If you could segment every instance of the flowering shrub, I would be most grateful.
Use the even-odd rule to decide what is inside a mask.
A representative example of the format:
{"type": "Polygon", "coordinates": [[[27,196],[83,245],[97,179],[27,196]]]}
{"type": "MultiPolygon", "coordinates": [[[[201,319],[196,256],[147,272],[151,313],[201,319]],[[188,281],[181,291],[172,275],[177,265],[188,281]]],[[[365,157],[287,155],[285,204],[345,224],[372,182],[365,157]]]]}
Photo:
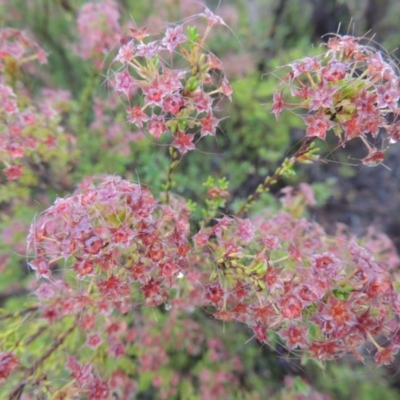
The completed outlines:
{"type": "Polygon", "coordinates": [[[89,2],[84,4],[80,9],[77,18],[77,27],[79,34],[79,42],[75,49],[76,53],[84,59],[92,59],[97,68],[101,68],[104,57],[111,49],[120,35],[120,30],[119,19],[120,17],[116,2],[113,0],[108,0],[101,3],[89,2]]]}
{"type": "Polygon", "coordinates": [[[17,161],[34,155],[43,157],[44,149],[50,150],[61,144],[59,139],[63,132],[63,128],[59,124],[59,115],[70,96],[67,91],[44,89],[35,101],[29,99],[28,89],[18,80],[22,68],[30,69],[33,60],[37,60],[42,64],[47,61],[46,54],[40,46],[24,32],[16,29],[2,28],[0,32],[0,69],[1,73],[0,82],[0,134],[1,138],[0,151],[1,161],[5,167],[2,172],[8,180],[14,180],[20,178],[23,173],[23,164],[17,161]]]}
{"type": "MultiPolygon", "coordinates": [[[[103,173],[84,177],[72,194],[58,192],[71,187],[70,181],[62,180],[63,185],[34,186],[30,193],[44,204],[27,233],[27,263],[35,278],[26,280],[24,300],[1,309],[0,320],[6,326],[0,337],[0,393],[10,399],[41,398],[127,399],[142,395],[152,398],[264,398],[267,393],[272,399],[275,391],[253,383],[247,376],[245,361],[230,352],[229,343],[251,337],[275,350],[295,356],[305,364],[309,359],[319,363],[353,354],[359,362],[367,360],[369,351],[377,366],[391,364],[400,348],[399,326],[400,300],[396,271],[400,261],[388,237],[371,229],[363,240],[364,247],[340,225],[335,235],[330,237],[322,226],[307,217],[306,208],[316,204],[312,188],[307,183],[283,188],[280,208],[253,212],[252,208],[279,180],[294,173],[296,164],[317,162],[321,153],[314,143],[332,130],[341,146],[357,137],[368,150],[361,163],[372,166],[381,163],[387,145],[398,140],[399,76],[391,58],[355,37],[336,35],[330,38],[320,57],[307,57],[288,65],[290,72],[281,80],[273,97],[272,111],[277,118],[285,110],[300,113],[307,133],[300,145],[237,206],[226,178],[208,178],[203,185],[207,191],[201,209],[174,185],[179,163],[190,160],[199,140],[207,135],[217,140],[220,105],[233,94],[222,63],[206,46],[213,28],[227,24],[207,8],[186,23],[168,27],[157,36],[143,28],[129,28],[124,37],[117,3],[110,1],[84,4],[77,13],[79,44],[72,47],[79,57],[94,64],[94,76],[98,77],[104,58],[118,42],[106,82],[112,85],[114,100],[95,96],[91,80],[75,104],[69,92],[44,88],[39,95],[25,87],[17,72],[30,60],[45,61],[43,50],[23,32],[6,28],[0,31],[0,115],[1,153],[5,177],[23,186],[22,165],[13,161],[22,158],[28,167],[48,160],[46,152],[55,147],[69,156],[65,169],[74,177],[87,150],[93,163],[104,157],[83,148],[77,157],[65,143],[89,143],[86,129],[99,136],[105,151],[109,142],[120,156],[132,156],[128,145],[141,146],[147,134],[168,148],[169,162],[164,171],[162,191],[132,181],[133,169],[126,160],[124,177],[103,173]],[[126,121],[113,117],[112,111],[118,110],[118,98],[126,121]],[[217,320],[222,320],[233,337],[222,334],[217,320]],[[85,125],[86,111],[93,111],[93,119],[85,125]],[[53,203],[45,192],[58,195],[53,203]],[[136,132],[124,132],[129,123],[136,132]],[[65,129],[71,129],[76,136],[73,140],[65,129]],[[73,115],[67,120],[64,111],[73,115]]],[[[282,398],[330,398],[314,390],[304,379],[286,378],[282,398]]],[[[4,240],[11,245],[24,224],[13,223],[4,229],[4,240]]],[[[4,207],[14,216],[19,208],[32,206],[11,198],[4,207]]],[[[0,273],[10,270],[7,257],[1,257],[0,273]]],[[[39,74],[37,66],[28,68],[28,73],[39,74]]],[[[57,170],[57,163],[48,165],[47,170],[57,170]]]]}
{"type": "Polygon", "coordinates": [[[365,166],[379,164],[384,159],[384,149],[377,148],[379,144],[383,146],[399,141],[399,123],[396,118],[398,113],[398,101],[400,97],[398,72],[397,67],[389,58],[385,58],[380,50],[366,44],[362,44],[362,38],[336,35],[328,39],[326,52],[319,57],[306,57],[290,64],[290,71],[282,82],[283,90],[277,90],[274,95],[272,110],[277,118],[283,110],[305,109],[306,113],[303,117],[307,127],[306,137],[325,139],[328,131],[332,129],[342,146],[351,140],[358,138],[362,140],[368,151],[367,155],[362,161],[365,166]],[[289,89],[294,102],[284,99],[285,89],[289,89]],[[367,135],[371,136],[373,143],[369,144],[367,135]],[[377,136],[384,136],[380,143],[377,136]]]}
{"type": "Polygon", "coordinates": [[[231,97],[232,90],[223,72],[223,65],[213,54],[205,51],[205,42],[212,27],[217,24],[224,24],[223,20],[207,10],[202,15],[208,22],[207,28],[202,36],[196,26],[189,26],[185,33],[182,25],[167,28],[164,36],[160,40],[144,41],[148,35],[145,29],[131,29],[130,36],[124,39],[115,60],[123,65],[123,70],[115,73],[115,90],[128,99],[127,114],[127,121],[149,133],[156,138],[167,132],[172,132],[174,139],[171,144],[182,154],[195,149],[195,135],[202,137],[208,135],[214,136],[219,121],[214,116],[214,96],[219,94],[231,97]],[[182,68],[170,68],[177,63],[183,62],[182,68]],[[163,58],[169,55],[170,61],[169,65],[163,58]]]}

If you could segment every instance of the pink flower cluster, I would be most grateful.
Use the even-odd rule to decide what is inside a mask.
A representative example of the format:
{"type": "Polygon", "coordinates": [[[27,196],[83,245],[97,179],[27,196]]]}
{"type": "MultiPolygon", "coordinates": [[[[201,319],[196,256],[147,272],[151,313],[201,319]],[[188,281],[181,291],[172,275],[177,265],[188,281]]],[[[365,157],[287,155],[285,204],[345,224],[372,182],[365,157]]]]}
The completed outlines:
{"type": "Polygon", "coordinates": [[[20,30],[12,28],[0,28],[0,73],[4,72],[7,67],[15,68],[36,59],[42,64],[47,62],[47,56],[45,52],[37,43],[37,42],[24,32],[20,30]]]}
{"type": "Polygon", "coordinates": [[[224,24],[221,19],[207,10],[203,15],[208,21],[207,30],[202,37],[195,27],[187,27],[186,34],[183,26],[168,27],[163,37],[157,40],[145,41],[148,36],[146,29],[132,29],[129,37],[124,38],[115,61],[122,64],[122,68],[115,72],[115,90],[127,99],[127,121],[157,138],[167,132],[172,133],[174,139],[171,145],[178,149],[183,154],[195,148],[195,136],[215,135],[219,120],[214,116],[215,100],[222,95],[230,97],[232,90],[223,72],[222,63],[211,53],[205,51],[204,44],[211,27],[216,24],[224,24]],[[170,59],[169,65],[166,59],[170,59]]]}
{"type": "Polygon", "coordinates": [[[77,19],[77,25],[79,36],[79,41],[75,50],[82,58],[94,60],[96,67],[100,69],[103,64],[104,58],[116,44],[120,35],[120,29],[119,20],[120,16],[117,4],[114,0],[106,0],[98,2],[90,2],[83,4],[79,11],[77,19]]]}
{"type": "Polygon", "coordinates": [[[16,77],[18,73],[18,68],[33,60],[37,59],[42,63],[46,62],[46,56],[43,50],[23,32],[15,29],[3,28],[0,32],[0,160],[5,166],[3,172],[8,180],[14,180],[20,178],[23,172],[23,165],[17,161],[37,150],[40,145],[50,148],[54,148],[58,141],[58,137],[62,130],[59,124],[59,114],[62,108],[62,104],[69,100],[69,93],[61,90],[43,90],[41,98],[36,100],[37,106],[27,101],[29,95],[23,86],[14,84],[15,90],[11,85],[9,77],[16,77]]]}
{"type": "Polygon", "coordinates": [[[93,324],[88,323],[87,312],[83,310],[79,324],[86,338],[85,347],[90,347],[92,351],[87,349],[78,356],[67,356],[65,365],[73,380],[71,389],[81,394],[86,394],[90,400],[102,400],[108,398],[109,392],[117,393],[122,398],[133,398],[141,391],[137,382],[143,374],[147,376],[158,398],[163,399],[173,398],[186,383],[192,386],[197,386],[197,376],[193,372],[183,371],[173,365],[176,353],[201,359],[200,383],[198,389],[201,399],[209,399],[219,395],[226,399],[232,386],[240,390],[238,375],[243,372],[243,366],[238,356],[232,358],[223,341],[217,337],[218,333],[213,331],[213,338],[206,339],[207,327],[185,317],[177,307],[173,307],[168,314],[161,316],[162,322],[149,318],[150,314],[143,309],[130,311],[131,322],[122,321],[121,316],[115,313],[99,319],[93,324]],[[90,361],[93,353],[106,351],[113,360],[114,365],[110,366],[109,379],[102,379],[90,361]],[[118,364],[126,354],[135,354],[138,367],[128,376],[118,364]],[[172,376],[163,373],[166,368],[175,370],[172,376]],[[203,351],[206,345],[208,351],[203,351]]]}
{"type": "MultiPolygon", "coordinates": [[[[64,292],[66,300],[71,292],[71,284],[76,284],[78,279],[82,288],[88,285],[86,294],[93,304],[102,304],[101,307],[113,306],[123,310],[132,304],[132,295],[138,302],[141,291],[145,304],[154,306],[165,302],[177,276],[186,268],[189,248],[187,239],[188,229],[188,211],[182,201],[174,199],[172,203],[173,207],[157,204],[148,189],[116,177],[104,176],[96,183],[89,179],[75,192],[74,196],[56,200],[55,204],[38,217],[31,227],[28,239],[28,250],[34,252],[34,258],[29,264],[32,269],[36,271],[37,278],[44,277],[52,282],[59,277],[67,281],[55,291],[56,285],[42,285],[37,292],[38,297],[53,299],[64,292]],[[62,265],[65,267],[61,277],[51,271],[62,265]],[[140,287],[136,293],[132,291],[135,281],[140,287]]],[[[68,313],[68,308],[62,301],[51,300],[51,305],[54,318],[58,315],[68,313]]]]}
{"type": "MultiPolygon", "coordinates": [[[[380,254],[380,263],[376,262],[372,254],[342,234],[337,238],[328,237],[319,225],[283,212],[267,218],[243,219],[225,216],[210,227],[202,227],[193,238],[193,247],[188,243],[189,213],[181,199],[172,198],[171,206],[157,204],[147,189],[119,178],[107,176],[85,181],[73,196],[59,200],[34,221],[28,239],[28,247],[36,255],[29,264],[39,278],[46,278],[49,282],[42,281],[34,293],[40,299],[43,317],[51,322],[68,315],[74,315],[81,309],[80,325],[87,334],[87,346],[95,348],[105,341],[96,331],[99,321],[107,319],[113,309],[125,313],[134,303],[155,306],[167,302],[171,290],[186,293],[171,300],[172,307],[189,310],[194,306],[213,306],[213,317],[227,321],[237,320],[250,326],[260,341],[268,343],[268,332],[277,332],[290,351],[299,350],[319,360],[335,359],[351,351],[362,360],[356,348],[370,341],[376,348],[376,364],[389,364],[400,347],[397,319],[400,312],[400,298],[393,285],[389,269],[396,261],[389,255],[380,254]],[[381,334],[390,342],[387,347],[380,346],[376,339],[381,334]],[[185,282],[177,282],[185,275],[185,282]]],[[[110,354],[124,354],[124,345],[110,329],[107,339],[110,354]]]]}
{"type": "Polygon", "coordinates": [[[361,358],[356,349],[367,341],[372,342],[377,350],[375,357],[378,364],[390,363],[400,347],[397,342],[398,330],[397,319],[400,314],[400,298],[393,285],[389,269],[384,263],[378,265],[370,252],[351,241],[337,240],[327,236],[321,226],[303,219],[297,219],[283,211],[271,217],[252,220],[223,217],[212,227],[203,229],[192,238],[197,249],[194,254],[201,254],[199,268],[204,264],[216,271],[194,279],[194,294],[203,305],[211,305],[215,308],[214,317],[225,321],[236,320],[249,325],[261,342],[268,342],[268,332],[277,332],[289,350],[297,349],[311,355],[314,359],[323,360],[338,358],[351,351],[361,358]],[[378,335],[385,335],[391,344],[384,349],[375,340],[378,335]],[[202,282],[204,289],[195,283],[196,279],[202,282]]]}
{"type": "Polygon", "coordinates": [[[23,173],[23,164],[17,161],[37,151],[40,145],[44,146],[48,149],[54,148],[57,145],[59,137],[63,130],[58,124],[59,120],[59,106],[64,100],[59,100],[59,96],[65,96],[64,91],[47,91],[45,100],[39,99],[40,105],[37,109],[33,104],[29,107],[21,108],[17,105],[18,97],[14,92],[11,87],[0,83],[0,160],[5,166],[3,172],[8,180],[14,180],[20,178],[23,173]],[[50,105],[51,98],[53,100],[50,105]]]}
{"type": "Polygon", "coordinates": [[[284,109],[295,111],[303,108],[306,112],[301,114],[307,126],[307,136],[325,139],[328,131],[333,130],[342,146],[355,138],[361,139],[367,148],[368,154],[362,160],[363,164],[371,166],[382,162],[385,149],[377,148],[382,138],[386,143],[397,142],[400,137],[400,123],[397,119],[400,94],[400,83],[398,71],[387,55],[367,44],[362,44],[362,39],[349,36],[335,35],[328,40],[324,54],[316,57],[306,57],[289,64],[290,71],[283,80],[280,88],[274,93],[272,111],[277,118],[284,109]]]}

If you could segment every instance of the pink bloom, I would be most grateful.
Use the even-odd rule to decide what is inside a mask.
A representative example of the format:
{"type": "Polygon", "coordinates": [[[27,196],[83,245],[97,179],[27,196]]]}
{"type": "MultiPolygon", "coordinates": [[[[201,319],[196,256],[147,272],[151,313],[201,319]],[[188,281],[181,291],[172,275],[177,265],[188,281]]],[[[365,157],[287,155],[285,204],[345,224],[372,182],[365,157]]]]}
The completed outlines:
{"type": "Polygon", "coordinates": [[[220,92],[226,96],[230,99],[233,92],[233,90],[228,80],[227,80],[225,76],[222,80],[220,90],[220,92]]]}
{"type": "Polygon", "coordinates": [[[198,112],[210,111],[212,105],[213,99],[207,95],[204,91],[199,91],[199,92],[194,99],[195,105],[196,107],[198,112]]]}
{"type": "Polygon", "coordinates": [[[400,123],[399,121],[389,126],[388,131],[391,143],[394,143],[400,141],[400,123]]]}
{"type": "Polygon", "coordinates": [[[377,111],[379,114],[379,111],[375,104],[377,99],[376,93],[372,93],[365,90],[362,90],[360,94],[356,97],[355,102],[354,102],[360,115],[365,116],[363,115],[368,116],[372,113],[376,113],[377,111]]]}
{"type": "Polygon", "coordinates": [[[212,113],[210,111],[205,118],[199,120],[200,123],[202,128],[201,131],[201,136],[210,135],[215,136],[216,128],[218,125],[219,120],[213,117],[212,113]]]}
{"type": "Polygon", "coordinates": [[[281,302],[280,307],[283,317],[290,319],[297,318],[301,316],[302,309],[303,307],[302,303],[298,298],[297,296],[292,295],[288,295],[288,296],[282,299],[281,302]]]}
{"type": "Polygon", "coordinates": [[[140,57],[144,57],[150,59],[154,57],[158,50],[158,42],[150,42],[146,44],[144,43],[138,45],[136,51],[136,55],[140,57]]]}
{"type": "Polygon", "coordinates": [[[337,89],[337,88],[322,83],[315,89],[310,89],[309,92],[310,106],[310,110],[317,110],[321,108],[334,108],[333,100],[333,96],[337,89]]]}
{"type": "Polygon", "coordinates": [[[166,126],[163,118],[159,116],[153,115],[150,120],[147,126],[147,128],[151,135],[155,137],[155,138],[159,138],[161,134],[162,134],[167,131],[167,126],[166,126]]]}
{"type": "Polygon", "coordinates": [[[382,79],[386,78],[389,74],[390,78],[389,77],[390,80],[393,76],[393,71],[389,64],[384,61],[380,52],[375,52],[371,55],[370,55],[367,61],[367,66],[369,75],[373,78],[378,77],[382,79]]]}
{"type": "Polygon", "coordinates": [[[28,125],[34,125],[36,121],[36,117],[34,113],[33,112],[29,110],[25,110],[22,115],[22,118],[25,124],[28,125]]]}
{"type": "Polygon", "coordinates": [[[94,349],[96,349],[102,342],[102,340],[99,334],[97,333],[96,333],[89,335],[87,338],[86,344],[90,347],[94,349]]]}
{"type": "Polygon", "coordinates": [[[293,96],[298,97],[304,100],[305,100],[308,98],[309,94],[309,89],[307,86],[303,86],[299,88],[293,88],[291,91],[293,96]]]}
{"type": "Polygon", "coordinates": [[[286,340],[286,344],[289,350],[296,348],[297,346],[304,347],[309,343],[307,338],[308,334],[308,328],[290,322],[288,327],[278,332],[281,337],[286,340]]]}
{"type": "Polygon", "coordinates": [[[40,285],[37,290],[36,289],[34,293],[40,300],[47,299],[53,297],[56,291],[56,287],[54,284],[46,283],[42,281],[40,285]]]}
{"type": "Polygon", "coordinates": [[[253,325],[252,328],[257,338],[261,343],[266,342],[267,342],[267,328],[264,326],[257,323],[258,324],[253,325]]]}
{"type": "Polygon", "coordinates": [[[317,113],[317,114],[305,116],[304,119],[307,125],[307,136],[313,137],[317,137],[322,139],[326,139],[325,138],[327,132],[334,124],[329,120],[321,113],[317,113]]]}
{"type": "Polygon", "coordinates": [[[78,362],[75,357],[69,356],[68,354],[67,358],[66,367],[70,372],[72,377],[77,380],[77,382],[81,384],[81,385],[85,385],[88,381],[92,381],[93,379],[92,367],[92,363],[88,363],[82,366],[78,362]]]}
{"type": "Polygon", "coordinates": [[[193,150],[195,149],[195,145],[193,144],[194,136],[193,134],[185,134],[182,132],[178,132],[177,136],[176,136],[174,141],[171,145],[176,148],[183,154],[184,154],[188,151],[193,150]]]}
{"type": "Polygon", "coordinates": [[[262,237],[262,241],[265,246],[269,249],[271,250],[280,248],[281,246],[279,243],[279,239],[277,236],[271,235],[265,235],[262,237]]]}
{"type": "Polygon", "coordinates": [[[163,99],[167,93],[158,80],[154,80],[151,84],[150,86],[143,87],[143,91],[146,97],[146,104],[154,104],[159,106],[162,107],[162,103],[163,99]]]}
{"type": "Polygon", "coordinates": [[[346,76],[347,68],[347,64],[340,62],[336,62],[334,61],[332,62],[322,69],[322,77],[326,80],[330,82],[334,82],[342,79],[346,76]]]}
{"type": "Polygon", "coordinates": [[[352,139],[361,135],[365,131],[364,127],[360,124],[360,119],[359,119],[357,114],[354,114],[350,119],[343,124],[342,125],[344,129],[345,133],[345,139],[348,140],[352,139]]]}
{"type": "Polygon", "coordinates": [[[205,8],[205,10],[203,14],[200,15],[204,17],[207,19],[208,25],[212,26],[218,24],[227,26],[226,25],[226,24],[222,18],[218,16],[213,13],[207,8],[205,8]]]}
{"type": "Polygon", "coordinates": [[[18,158],[23,157],[24,153],[24,148],[17,142],[12,142],[7,145],[6,149],[9,153],[12,158],[18,158]]]}
{"type": "Polygon", "coordinates": [[[277,120],[281,112],[284,110],[285,106],[284,100],[283,97],[283,92],[274,92],[273,97],[273,101],[272,112],[274,113],[277,120]]]}
{"type": "Polygon", "coordinates": [[[48,261],[44,258],[44,257],[40,256],[35,259],[30,262],[29,261],[29,266],[34,270],[36,271],[36,276],[38,280],[42,277],[49,279],[50,273],[50,269],[48,261]]]}
{"type": "Polygon", "coordinates": [[[167,96],[164,100],[164,110],[174,115],[178,114],[179,112],[185,104],[185,100],[178,94],[174,94],[174,95],[167,96]]]}
{"type": "Polygon", "coordinates": [[[399,89],[394,86],[390,81],[385,84],[381,85],[377,85],[377,107],[384,108],[388,107],[391,111],[396,111],[398,101],[400,97],[400,93],[399,89]]]}
{"type": "Polygon", "coordinates": [[[125,45],[120,48],[117,56],[114,60],[119,61],[122,63],[126,63],[130,61],[134,57],[135,53],[135,47],[133,41],[130,41],[125,45]]]}
{"type": "Polygon", "coordinates": [[[12,164],[11,166],[4,170],[4,174],[5,174],[8,180],[15,180],[21,177],[22,175],[23,170],[23,166],[18,164],[12,164]]]}
{"type": "Polygon", "coordinates": [[[223,71],[223,65],[221,61],[215,56],[211,53],[208,56],[208,65],[209,69],[216,69],[222,71],[223,71]]]}
{"type": "Polygon", "coordinates": [[[186,41],[186,38],[183,33],[183,27],[180,25],[174,28],[168,28],[165,35],[164,40],[163,38],[162,43],[171,53],[177,46],[177,45],[186,41]]]}
{"type": "Polygon", "coordinates": [[[148,115],[144,112],[140,106],[136,105],[136,106],[130,108],[128,111],[127,121],[136,125],[141,128],[143,127],[143,122],[147,122],[149,119],[148,115]]]}
{"type": "Polygon", "coordinates": [[[249,219],[242,219],[238,221],[237,232],[238,237],[246,243],[249,243],[254,237],[255,233],[255,228],[249,219]]]}
{"type": "Polygon", "coordinates": [[[181,80],[185,77],[186,73],[184,70],[173,70],[165,68],[164,68],[162,74],[159,79],[160,83],[165,91],[169,93],[179,91],[183,86],[181,80]]]}
{"type": "Polygon", "coordinates": [[[374,166],[378,165],[382,163],[385,157],[385,153],[383,151],[373,150],[374,151],[370,151],[370,152],[366,157],[362,159],[362,163],[367,166],[374,166]]]}
{"type": "Polygon", "coordinates": [[[335,53],[339,52],[344,51],[346,57],[350,57],[359,51],[359,47],[358,40],[360,39],[350,36],[347,35],[343,36],[338,36],[330,38],[328,42],[327,46],[331,53],[335,53]]]}
{"type": "Polygon", "coordinates": [[[80,279],[84,277],[93,273],[93,262],[92,262],[88,260],[77,260],[77,261],[72,267],[72,269],[78,273],[78,278],[80,279]]]}
{"type": "Polygon", "coordinates": [[[291,64],[290,64],[293,73],[292,78],[295,78],[302,74],[306,72],[309,72],[313,70],[319,70],[320,66],[320,62],[315,58],[309,57],[304,57],[304,58],[297,61],[291,64]]]}
{"type": "Polygon", "coordinates": [[[115,91],[120,92],[124,93],[127,97],[129,97],[132,91],[135,86],[135,82],[134,78],[130,75],[128,70],[124,70],[123,72],[115,74],[115,91]]]}
{"type": "Polygon", "coordinates": [[[399,352],[399,348],[397,346],[389,345],[385,348],[382,348],[378,350],[374,357],[375,360],[378,366],[381,365],[390,365],[392,364],[394,360],[394,356],[399,352]]]}

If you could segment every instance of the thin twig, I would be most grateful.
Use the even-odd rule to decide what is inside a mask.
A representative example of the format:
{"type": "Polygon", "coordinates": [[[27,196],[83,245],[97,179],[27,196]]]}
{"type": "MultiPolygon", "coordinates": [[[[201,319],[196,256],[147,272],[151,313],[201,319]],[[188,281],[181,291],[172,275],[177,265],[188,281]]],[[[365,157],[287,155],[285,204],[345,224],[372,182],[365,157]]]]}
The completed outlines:
{"type": "Polygon", "coordinates": [[[11,313],[0,316],[0,322],[9,318],[13,318],[21,316],[30,312],[34,312],[34,311],[38,310],[39,307],[37,306],[32,306],[23,310],[13,313],[11,313]]]}
{"type": "Polygon", "coordinates": [[[289,159],[285,159],[281,165],[277,168],[272,176],[267,176],[264,181],[264,182],[258,185],[254,193],[248,196],[246,201],[234,216],[239,217],[248,212],[252,204],[259,198],[261,194],[267,192],[272,185],[276,184],[278,179],[297,162],[303,159],[303,156],[310,151],[310,147],[311,143],[315,140],[315,137],[307,137],[303,142],[299,150],[289,159]]]}
{"type": "Polygon", "coordinates": [[[52,345],[33,365],[26,370],[24,377],[21,381],[10,394],[8,398],[10,400],[19,400],[21,397],[24,389],[27,383],[27,379],[34,374],[38,367],[40,367],[54,352],[64,341],[68,335],[72,333],[76,327],[75,321],[74,324],[67,330],[58,336],[54,341],[52,345]]]}

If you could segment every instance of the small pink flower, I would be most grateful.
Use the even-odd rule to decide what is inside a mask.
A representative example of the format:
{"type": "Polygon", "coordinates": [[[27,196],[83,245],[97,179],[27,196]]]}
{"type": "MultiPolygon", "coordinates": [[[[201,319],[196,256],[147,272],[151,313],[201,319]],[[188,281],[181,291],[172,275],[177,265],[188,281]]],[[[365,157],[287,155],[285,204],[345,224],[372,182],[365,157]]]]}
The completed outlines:
{"type": "Polygon", "coordinates": [[[21,177],[23,172],[23,166],[19,164],[12,164],[12,165],[3,171],[8,180],[15,180],[21,177]]]}
{"type": "Polygon", "coordinates": [[[156,79],[150,85],[143,88],[143,93],[145,94],[146,98],[146,104],[151,105],[149,104],[154,104],[158,106],[162,107],[163,98],[167,93],[167,91],[161,86],[160,82],[156,79]]]}
{"type": "Polygon", "coordinates": [[[299,346],[304,347],[308,345],[308,328],[303,326],[299,326],[296,324],[290,321],[288,328],[279,331],[279,336],[286,340],[286,344],[289,350],[291,350],[299,346]]]}
{"type": "Polygon", "coordinates": [[[224,76],[221,83],[220,92],[226,96],[230,99],[233,92],[233,90],[226,77],[224,76]]]}
{"type": "Polygon", "coordinates": [[[199,120],[199,121],[201,125],[201,136],[212,135],[210,136],[215,136],[217,125],[218,127],[219,120],[215,118],[214,117],[210,111],[206,116],[206,117],[199,120]]]}
{"type": "Polygon", "coordinates": [[[295,78],[301,75],[301,74],[315,70],[319,70],[321,65],[318,59],[310,57],[305,57],[291,64],[290,65],[292,69],[292,77],[295,78]]]}
{"type": "Polygon", "coordinates": [[[208,25],[212,26],[215,25],[225,25],[226,27],[226,24],[222,18],[218,16],[213,13],[207,8],[205,8],[204,13],[200,15],[204,17],[207,19],[208,25]]]}
{"type": "Polygon", "coordinates": [[[209,69],[216,69],[222,71],[223,71],[223,65],[221,61],[215,56],[211,53],[207,56],[208,58],[208,65],[209,69]]]}
{"type": "Polygon", "coordinates": [[[327,131],[335,124],[329,120],[321,113],[316,113],[318,114],[311,115],[304,117],[307,125],[307,136],[313,137],[317,137],[322,139],[326,139],[325,138],[327,131]]]}
{"type": "Polygon", "coordinates": [[[164,110],[174,115],[178,114],[179,112],[185,104],[185,100],[179,95],[177,94],[173,94],[175,95],[171,95],[164,98],[164,110]]]}
{"type": "Polygon", "coordinates": [[[135,54],[135,46],[132,40],[120,48],[117,56],[114,60],[119,61],[122,63],[127,63],[132,60],[135,54]]]}
{"type": "Polygon", "coordinates": [[[135,82],[134,78],[130,75],[128,70],[124,70],[123,72],[115,74],[115,89],[117,92],[121,92],[125,94],[125,95],[129,97],[132,91],[135,86],[135,82]]]}
{"type": "Polygon", "coordinates": [[[288,319],[292,319],[297,318],[301,316],[302,309],[303,307],[302,303],[298,298],[297,296],[292,295],[288,295],[288,296],[282,299],[280,306],[283,317],[287,318],[288,319]]]}
{"type": "Polygon", "coordinates": [[[182,132],[178,132],[177,136],[176,136],[174,141],[171,145],[176,148],[183,154],[184,154],[188,151],[196,149],[195,148],[195,146],[193,142],[194,138],[194,134],[186,134],[182,132]]]}
{"type": "Polygon", "coordinates": [[[99,334],[97,333],[96,333],[89,335],[87,338],[86,344],[90,347],[94,349],[95,349],[100,346],[100,345],[102,342],[102,340],[99,334]]]}
{"type": "Polygon", "coordinates": [[[136,105],[136,106],[130,108],[128,111],[127,121],[136,125],[141,128],[143,127],[143,122],[147,122],[149,119],[148,115],[144,112],[140,106],[136,105]]]}
{"type": "Polygon", "coordinates": [[[390,82],[385,83],[385,84],[377,86],[377,108],[389,108],[390,110],[395,112],[397,108],[397,103],[400,97],[400,92],[398,88],[390,82]]]}
{"type": "Polygon", "coordinates": [[[277,120],[281,112],[285,109],[285,105],[283,97],[283,92],[274,92],[273,96],[273,100],[272,111],[274,114],[277,120]]]}
{"type": "Polygon", "coordinates": [[[181,81],[185,77],[186,73],[186,71],[182,70],[172,70],[164,67],[162,75],[160,77],[160,83],[166,92],[169,93],[176,92],[183,88],[183,85],[181,81]]]}
{"type": "Polygon", "coordinates": [[[238,237],[246,243],[249,243],[253,238],[255,234],[255,228],[249,219],[238,220],[237,233],[238,237]]]}
{"type": "Polygon", "coordinates": [[[202,112],[211,110],[213,99],[209,96],[203,91],[199,91],[199,92],[194,98],[194,102],[198,112],[202,112]]]}
{"type": "Polygon", "coordinates": [[[151,59],[152,58],[157,54],[158,48],[158,42],[151,42],[147,43],[142,43],[137,46],[136,53],[137,56],[151,59]]]}
{"type": "Polygon", "coordinates": [[[165,35],[164,40],[163,38],[162,43],[171,53],[178,45],[178,44],[182,43],[186,41],[186,38],[183,33],[183,27],[180,25],[174,28],[168,28],[165,35]]]}
{"type": "Polygon", "coordinates": [[[35,269],[37,279],[39,279],[42,277],[49,279],[50,273],[50,269],[48,261],[44,258],[44,257],[40,256],[35,259],[30,262],[29,261],[29,265],[34,271],[35,269]]]}
{"type": "Polygon", "coordinates": [[[24,153],[24,148],[17,142],[11,142],[6,148],[12,158],[18,158],[23,157],[24,153]]]}
{"type": "Polygon", "coordinates": [[[346,63],[338,62],[332,62],[327,65],[327,66],[322,69],[322,77],[326,80],[330,82],[334,82],[343,79],[346,75],[347,69],[348,67],[346,63]]]}
{"type": "Polygon", "coordinates": [[[155,138],[159,138],[162,134],[168,130],[168,129],[163,118],[159,116],[153,115],[148,123],[147,128],[151,135],[155,137],[155,138]]]}
{"type": "Polygon", "coordinates": [[[316,110],[323,108],[334,108],[333,97],[334,93],[338,90],[334,86],[330,86],[326,84],[320,83],[317,88],[309,90],[310,109],[311,111],[316,110]]]}

